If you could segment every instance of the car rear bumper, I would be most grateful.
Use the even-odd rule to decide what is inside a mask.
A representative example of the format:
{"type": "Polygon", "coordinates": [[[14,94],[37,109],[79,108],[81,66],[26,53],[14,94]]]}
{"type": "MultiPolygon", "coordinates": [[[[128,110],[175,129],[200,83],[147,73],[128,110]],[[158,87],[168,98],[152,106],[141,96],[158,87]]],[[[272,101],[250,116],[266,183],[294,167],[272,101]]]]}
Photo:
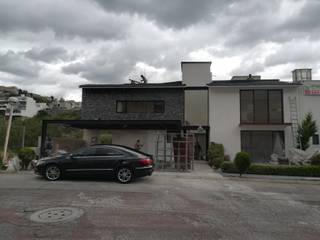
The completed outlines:
{"type": "Polygon", "coordinates": [[[151,176],[154,170],[153,166],[147,166],[143,167],[136,167],[135,171],[135,175],[136,177],[151,176]]]}

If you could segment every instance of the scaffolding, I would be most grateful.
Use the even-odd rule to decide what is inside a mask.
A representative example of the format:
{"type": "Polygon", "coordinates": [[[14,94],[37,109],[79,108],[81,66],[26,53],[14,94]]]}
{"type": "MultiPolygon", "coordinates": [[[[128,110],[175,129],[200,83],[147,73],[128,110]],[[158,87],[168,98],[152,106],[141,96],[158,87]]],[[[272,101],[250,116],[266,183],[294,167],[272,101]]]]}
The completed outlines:
{"type": "Polygon", "coordinates": [[[194,169],[195,137],[194,133],[187,133],[180,134],[182,133],[175,133],[159,134],[157,137],[155,153],[155,161],[156,169],[160,170],[173,171],[189,171],[194,169]]]}

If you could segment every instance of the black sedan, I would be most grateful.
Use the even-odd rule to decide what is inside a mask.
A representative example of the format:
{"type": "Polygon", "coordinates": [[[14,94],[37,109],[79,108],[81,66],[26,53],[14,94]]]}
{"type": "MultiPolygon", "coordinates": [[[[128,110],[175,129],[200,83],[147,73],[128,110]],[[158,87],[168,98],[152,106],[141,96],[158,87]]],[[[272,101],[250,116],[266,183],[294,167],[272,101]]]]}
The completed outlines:
{"type": "Polygon", "coordinates": [[[120,183],[129,183],[136,177],[150,176],[152,174],[154,167],[152,156],[132,149],[124,146],[116,145],[93,145],[93,146],[82,148],[71,153],[61,154],[56,156],[39,159],[34,164],[35,173],[43,176],[47,179],[53,181],[58,180],[66,174],[71,173],[112,173],[120,183]]]}

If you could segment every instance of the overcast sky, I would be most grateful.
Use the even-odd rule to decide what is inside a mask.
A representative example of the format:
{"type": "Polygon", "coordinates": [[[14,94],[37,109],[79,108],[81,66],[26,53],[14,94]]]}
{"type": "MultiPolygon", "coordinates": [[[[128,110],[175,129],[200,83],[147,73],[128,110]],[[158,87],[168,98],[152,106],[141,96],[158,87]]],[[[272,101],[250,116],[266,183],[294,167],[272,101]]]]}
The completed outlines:
{"type": "Polygon", "coordinates": [[[128,78],[137,79],[142,73],[152,82],[181,80],[180,61],[212,61],[212,69],[213,79],[228,79],[233,75],[250,74],[258,74],[265,78],[279,78],[283,80],[291,80],[291,70],[298,68],[312,68],[314,79],[320,79],[320,0],[314,0],[193,0],[38,0],[0,0],[0,85],[13,85],[26,90],[46,95],[81,100],[81,92],[77,85],[91,83],[113,83],[128,82],[128,78]]]}

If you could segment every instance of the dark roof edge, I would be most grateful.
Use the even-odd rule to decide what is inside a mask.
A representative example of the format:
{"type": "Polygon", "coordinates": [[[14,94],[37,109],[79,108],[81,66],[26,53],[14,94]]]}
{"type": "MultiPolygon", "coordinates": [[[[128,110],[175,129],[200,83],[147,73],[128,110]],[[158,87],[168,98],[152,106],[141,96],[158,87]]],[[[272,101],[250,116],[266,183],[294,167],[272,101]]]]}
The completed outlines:
{"type": "Polygon", "coordinates": [[[210,63],[210,64],[213,62],[209,61],[181,61],[181,64],[193,64],[193,63],[197,64],[206,63],[210,63]]]}
{"type": "Polygon", "coordinates": [[[302,84],[303,83],[295,82],[290,82],[280,81],[276,79],[263,79],[259,80],[219,80],[221,81],[217,80],[213,81],[207,84],[208,87],[234,87],[245,86],[243,87],[250,86],[301,86],[302,84]]]}

